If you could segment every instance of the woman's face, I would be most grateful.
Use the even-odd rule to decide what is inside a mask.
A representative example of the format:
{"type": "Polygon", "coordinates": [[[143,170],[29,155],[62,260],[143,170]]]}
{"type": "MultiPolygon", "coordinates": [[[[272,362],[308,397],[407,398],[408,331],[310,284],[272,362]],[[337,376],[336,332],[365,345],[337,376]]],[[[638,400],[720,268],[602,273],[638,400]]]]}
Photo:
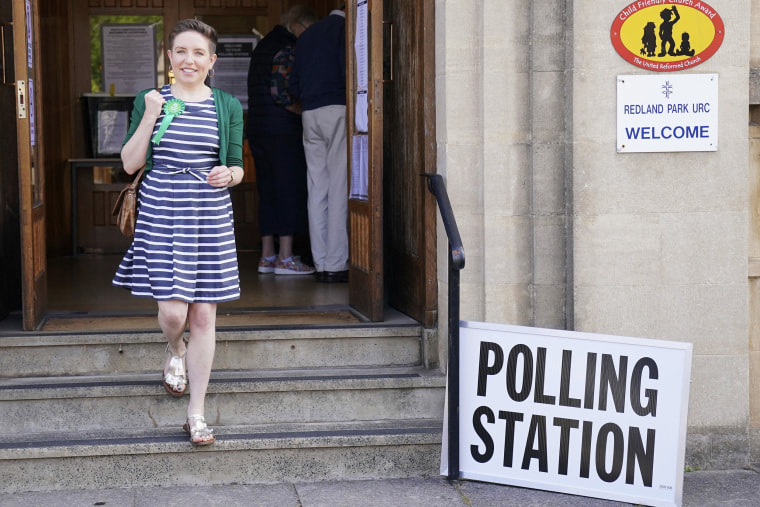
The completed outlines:
{"type": "Polygon", "coordinates": [[[216,54],[210,54],[209,41],[206,37],[195,31],[185,31],[175,36],[173,48],[168,51],[171,66],[177,82],[187,85],[195,85],[203,83],[217,58],[216,54]]]}

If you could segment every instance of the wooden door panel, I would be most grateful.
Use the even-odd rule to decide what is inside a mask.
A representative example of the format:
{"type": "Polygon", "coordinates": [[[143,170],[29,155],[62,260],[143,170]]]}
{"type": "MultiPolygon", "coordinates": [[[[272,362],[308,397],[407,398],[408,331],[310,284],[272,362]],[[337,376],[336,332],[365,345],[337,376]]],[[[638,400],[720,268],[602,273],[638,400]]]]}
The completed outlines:
{"type": "Polygon", "coordinates": [[[385,83],[384,152],[386,243],[386,271],[393,276],[388,285],[389,304],[428,326],[433,327],[437,318],[437,293],[435,215],[435,205],[421,174],[435,171],[435,159],[436,153],[434,104],[435,100],[434,33],[434,0],[421,0],[414,2],[399,0],[385,0],[385,20],[393,25],[391,42],[387,45],[393,57],[386,56],[392,78],[385,83]]]}
{"type": "Polygon", "coordinates": [[[47,309],[47,289],[45,233],[44,180],[44,163],[41,133],[42,119],[37,107],[41,102],[40,92],[42,85],[36,63],[39,59],[37,4],[36,0],[13,0],[13,48],[17,95],[17,102],[25,106],[24,113],[18,106],[16,119],[19,183],[19,211],[21,226],[21,237],[23,329],[32,331],[39,325],[47,309]]]}
{"type": "Polygon", "coordinates": [[[31,294],[25,294],[25,304],[31,305],[31,309],[24,309],[24,330],[37,329],[47,311],[47,273],[46,250],[45,209],[44,204],[33,207],[32,214],[32,246],[31,259],[24,255],[24,260],[27,264],[24,269],[26,278],[30,275],[27,271],[31,268],[31,278],[24,283],[31,283],[31,294]]]}
{"type": "Polygon", "coordinates": [[[355,42],[357,2],[349,2],[346,9],[347,79],[347,118],[349,185],[352,165],[353,136],[368,135],[368,194],[367,199],[349,199],[348,210],[349,234],[349,303],[372,321],[382,321],[384,304],[383,265],[383,88],[382,42],[383,30],[383,0],[369,0],[368,5],[368,98],[368,133],[361,132],[357,129],[355,121],[357,87],[356,74],[355,42]]]}
{"type": "Polygon", "coordinates": [[[131,243],[130,239],[122,235],[116,223],[116,218],[112,214],[113,207],[120,192],[131,179],[123,171],[120,161],[115,161],[110,165],[81,167],[77,169],[72,168],[72,177],[76,178],[76,203],[77,208],[76,219],[76,242],[74,253],[122,253],[126,251],[131,243]]]}

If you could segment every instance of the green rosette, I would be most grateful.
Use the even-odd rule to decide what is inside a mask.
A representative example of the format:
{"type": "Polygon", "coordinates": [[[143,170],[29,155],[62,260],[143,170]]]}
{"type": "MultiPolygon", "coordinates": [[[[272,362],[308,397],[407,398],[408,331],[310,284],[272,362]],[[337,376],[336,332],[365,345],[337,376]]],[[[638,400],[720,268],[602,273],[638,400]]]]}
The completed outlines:
{"type": "Polygon", "coordinates": [[[164,134],[168,128],[172,120],[183,113],[185,109],[185,104],[182,100],[174,98],[165,102],[163,108],[164,113],[165,115],[160,125],[158,130],[151,140],[154,145],[158,145],[164,134]]]}

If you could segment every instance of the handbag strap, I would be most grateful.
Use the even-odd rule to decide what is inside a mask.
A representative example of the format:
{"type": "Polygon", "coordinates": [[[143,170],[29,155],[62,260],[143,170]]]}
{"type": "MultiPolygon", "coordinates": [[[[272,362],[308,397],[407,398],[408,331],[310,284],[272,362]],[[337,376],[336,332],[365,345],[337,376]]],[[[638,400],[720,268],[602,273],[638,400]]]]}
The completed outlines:
{"type": "Polygon", "coordinates": [[[145,167],[144,165],[139,171],[131,184],[129,188],[133,191],[137,189],[136,188],[143,174],[145,167]]]}

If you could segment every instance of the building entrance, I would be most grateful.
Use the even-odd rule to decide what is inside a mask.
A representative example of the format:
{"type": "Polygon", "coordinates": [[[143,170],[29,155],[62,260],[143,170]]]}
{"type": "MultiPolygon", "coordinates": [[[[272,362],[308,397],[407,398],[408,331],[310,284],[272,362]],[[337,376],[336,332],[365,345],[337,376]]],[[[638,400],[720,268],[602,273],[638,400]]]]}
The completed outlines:
{"type": "MultiPolygon", "coordinates": [[[[270,0],[250,8],[250,2],[226,2],[224,9],[196,0],[157,3],[92,1],[2,0],[3,4],[29,3],[47,28],[38,42],[45,72],[56,76],[55,81],[36,80],[40,94],[37,104],[38,147],[44,145],[46,157],[37,159],[38,206],[35,211],[42,221],[22,234],[21,242],[11,233],[3,237],[3,249],[27,252],[31,257],[17,260],[6,276],[21,273],[36,284],[26,301],[14,300],[13,283],[5,284],[5,297],[11,302],[1,309],[5,315],[15,311],[33,312],[24,321],[25,329],[35,329],[51,303],[51,311],[75,311],[74,294],[90,297],[109,282],[113,272],[107,268],[95,281],[93,265],[110,266],[123,238],[102,236],[110,225],[107,211],[121,183],[114,176],[114,164],[73,169],[71,162],[91,158],[86,130],[87,118],[81,97],[92,92],[90,20],[95,16],[158,16],[166,27],[181,19],[197,17],[214,25],[221,34],[250,33],[253,25],[258,33],[266,33],[278,21],[286,1],[270,0]],[[38,253],[20,246],[34,236],[38,253]],[[55,272],[48,282],[44,275],[45,260],[55,272]],[[72,40],[72,45],[60,45],[61,40],[72,40]],[[87,228],[81,225],[82,218],[90,220],[87,228]]],[[[435,322],[437,300],[435,260],[435,208],[427,193],[421,174],[434,169],[434,108],[425,103],[433,100],[432,28],[417,25],[432,22],[433,0],[403,7],[395,0],[371,1],[370,32],[380,35],[371,39],[370,56],[374,71],[369,112],[374,142],[370,166],[375,182],[376,199],[360,213],[352,224],[351,262],[352,280],[348,288],[320,283],[311,292],[300,287],[291,289],[301,293],[302,301],[290,295],[280,299],[295,304],[353,304],[367,297],[367,281],[374,287],[371,295],[374,307],[395,307],[431,327],[435,322]],[[382,157],[389,141],[388,124],[404,139],[403,150],[392,150],[393,156],[382,157]],[[390,57],[391,53],[405,46],[405,58],[418,59],[419,66],[390,57]],[[392,68],[402,64],[408,68],[420,68],[420,75],[408,76],[392,68]],[[365,216],[376,224],[370,245],[365,216]],[[383,246],[385,238],[393,238],[393,256],[383,246]],[[391,196],[392,207],[383,206],[383,197],[391,196]],[[373,255],[370,266],[363,255],[369,250],[373,255]],[[425,36],[406,36],[424,32],[425,36]]],[[[242,187],[235,201],[236,221],[242,222],[240,230],[255,222],[255,181],[249,188],[242,187]]],[[[258,235],[253,224],[247,231],[237,233],[241,258],[257,256],[258,235]]],[[[256,281],[258,290],[269,291],[268,300],[257,300],[256,305],[278,306],[270,296],[293,284],[287,282],[266,288],[256,281]]],[[[308,1],[321,17],[334,8],[333,1],[308,1]]],[[[20,167],[11,160],[2,167],[4,178],[10,178],[20,167]]],[[[356,6],[349,1],[349,26],[355,29],[356,6]]],[[[129,311],[140,303],[122,303],[120,311],[129,311]]],[[[97,297],[100,307],[109,307],[107,298],[97,297]]],[[[14,111],[13,101],[3,105],[4,111],[14,111]]],[[[12,226],[14,216],[5,222],[12,226]]]]}

